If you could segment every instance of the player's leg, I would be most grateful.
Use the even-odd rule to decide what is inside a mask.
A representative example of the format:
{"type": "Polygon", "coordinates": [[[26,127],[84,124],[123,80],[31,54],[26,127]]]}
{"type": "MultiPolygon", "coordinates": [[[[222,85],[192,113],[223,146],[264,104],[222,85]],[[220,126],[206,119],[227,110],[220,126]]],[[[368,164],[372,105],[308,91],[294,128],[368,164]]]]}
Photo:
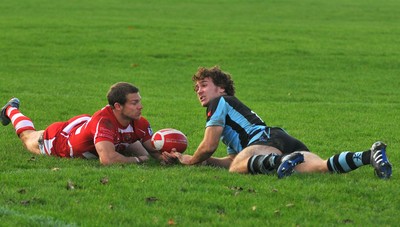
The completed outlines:
{"type": "MultiPolygon", "coordinates": [[[[254,145],[248,147],[238,154],[232,163],[229,170],[231,172],[243,173],[260,174],[273,174],[278,170],[276,169],[282,168],[284,163],[291,164],[285,161],[290,160],[295,160],[293,168],[298,172],[303,173],[324,172],[328,172],[327,161],[322,159],[317,155],[313,153],[307,151],[301,152],[296,152],[286,155],[282,155],[280,151],[273,147],[262,145],[254,145]],[[299,158],[299,154],[301,154],[300,159],[299,158]]],[[[290,175],[291,173],[285,172],[280,175],[278,172],[278,177],[281,178],[290,175]]]]}
{"type": "Polygon", "coordinates": [[[357,152],[342,152],[331,157],[326,161],[328,170],[333,173],[346,173],[354,170],[362,166],[367,165],[372,165],[376,174],[379,178],[386,179],[390,178],[392,174],[392,166],[389,161],[386,154],[386,144],[379,141],[373,144],[369,150],[357,152]]]}
{"type": "Polygon", "coordinates": [[[295,151],[308,151],[308,148],[300,141],[286,133],[282,128],[266,128],[265,133],[256,141],[239,153],[232,163],[230,169],[231,172],[258,174],[271,174],[277,172],[279,178],[290,175],[294,171],[294,167],[304,161],[303,155],[300,153],[292,153],[295,151]]]}
{"type": "Polygon", "coordinates": [[[335,173],[346,173],[354,170],[364,165],[370,164],[370,161],[371,151],[369,150],[365,151],[355,152],[346,151],[336,154],[327,159],[327,166],[330,172],[335,173]]]}
{"type": "Polygon", "coordinates": [[[326,160],[321,159],[319,156],[310,152],[301,152],[304,156],[304,163],[298,165],[294,168],[297,172],[306,173],[327,173],[327,172],[340,174],[349,172],[357,169],[360,167],[367,165],[372,165],[376,174],[379,178],[386,179],[390,178],[392,174],[392,166],[390,163],[386,154],[386,144],[379,141],[374,143],[370,149],[365,151],[355,152],[346,151],[336,154],[332,156],[326,160]]]}
{"type": "Polygon", "coordinates": [[[273,172],[274,170],[272,166],[274,162],[276,157],[282,155],[281,151],[276,148],[270,146],[262,145],[254,145],[247,147],[240,152],[235,158],[232,162],[229,169],[230,172],[243,173],[251,173],[253,174],[262,173],[266,174],[271,172],[271,167],[273,172]]]}
{"type": "Polygon", "coordinates": [[[266,174],[270,174],[276,172],[279,178],[289,176],[293,173],[296,166],[304,162],[304,154],[296,151],[309,151],[306,145],[299,140],[291,136],[285,131],[280,128],[276,127],[274,128],[267,128],[264,136],[261,136],[259,140],[255,142],[255,144],[266,145],[277,149],[281,151],[282,155],[276,154],[270,154],[267,156],[254,156],[250,158],[248,164],[250,173],[255,174],[261,173],[266,174]],[[269,162],[265,162],[266,159],[269,162]],[[261,167],[257,168],[257,165],[261,167]]]}
{"type": "Polygon", "coordinates": [[[299,164],[294,168],[296,172],[303,173],[322,173],[329,172],[328,166],[327,165],[327,161],[323,159],[317,155],[311,152],[307,151],[301,151],[303,152],[299,152],[304,155],[304,162],[300,164],[299,164]]]}
{"type": "Polygon", "coordinates": [[[37,154],[42,154],[39,148],[39,141],[40,137],[43,135],[44,130],[37,131],[31,130],[26,130],[28,131],[23,131],[19,136],[25,148],[32,153],[37,154]]]}
{"type": "Polygon", "coordinates": [[[38,143],[39,138],[41,133],[36,131],[31,119],[22,114],[19,110],[20,101],[16,98],[12,98],[1,110],[1,116],[0,114],[1,121],[3,125],[7,125],[11,122],[16,132],[24,146],[27,150],[35,154],[40,154],[38,143]]]}

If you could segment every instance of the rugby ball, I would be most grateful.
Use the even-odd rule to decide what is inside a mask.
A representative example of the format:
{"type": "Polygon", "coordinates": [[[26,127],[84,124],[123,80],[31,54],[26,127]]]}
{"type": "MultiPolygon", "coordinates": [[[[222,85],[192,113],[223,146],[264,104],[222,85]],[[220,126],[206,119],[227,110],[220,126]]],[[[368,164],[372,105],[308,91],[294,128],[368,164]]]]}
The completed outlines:
{"type": "Polygon", "coordinates": [[[164,152],[164,151],[169,152],[174,148],[175,148],[177,152],[183,153],[186,149],[188,144],[187,137],[180,131],[176,129],[170,128],[165,128],[167,129],[162,129],[154,133],[151,139],[151,142],[154,148],[159,151],[164,152]]]}

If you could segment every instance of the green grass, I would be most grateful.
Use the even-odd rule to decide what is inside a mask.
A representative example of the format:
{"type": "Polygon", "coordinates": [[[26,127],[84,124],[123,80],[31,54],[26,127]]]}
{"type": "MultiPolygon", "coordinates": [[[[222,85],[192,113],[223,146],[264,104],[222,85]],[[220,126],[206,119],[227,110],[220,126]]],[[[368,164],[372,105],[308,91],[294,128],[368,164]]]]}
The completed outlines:
{"type": "MultiPolygon", "coordinates": [[[[94,112],[106,104],[105,94],[112,83],[126,80],[139,86],[145,107],[144,116],[148,118],[154,130],[173,126],[187,134],[189,141],[187,153],[192,154],[202,138],[205,122],[204,110],[199,104],[192,89],[191,77],[200,66],[220,65],[223,70],[230,72],[235,80],[238,96],[270,125],[284,127],[289,133],[305,142],[310,148],[324,158],[345,150],[357,151],[367,149],[376,140],[385,140],[394,167],[392,180],[386,181],[378,180],[369,166],[345,175],[298,175],[282,180],[269,176],[254,176],[230,174],[225,170],[205,167],[160,166],[154,161],[141,165],[103,167],[96,161],[62,159],[32,155],[25,151],[10,126],[0,128],[0,226],[165,226],[172,224],[179,226],[258,226],[263,225],[296,226],[332,226],[345,224],[352,226],[394,226],[398,224],[399,199],[398,152],[400,148],[399,129],[400,89],[400,45],[399,41],[400,2],[393,0],[276,1],[272,0],[229,1],[225,0],[167,1],[141,0],[95,1],[3,0],[0,6],[0,99],[4,104],[12,95],[20,98],[22,112],[33,119],[37,129],[43,129],[53,122],[66,120],[75,115],[94,112]],[[76,185],[74,190],[67,190],[68,181],[76,185]],[[110,180],[106,185],[99,182],[104,178],[110,180]]],[[[222,144],[215,155],[225,156],[225,148],[222,144]]]]}

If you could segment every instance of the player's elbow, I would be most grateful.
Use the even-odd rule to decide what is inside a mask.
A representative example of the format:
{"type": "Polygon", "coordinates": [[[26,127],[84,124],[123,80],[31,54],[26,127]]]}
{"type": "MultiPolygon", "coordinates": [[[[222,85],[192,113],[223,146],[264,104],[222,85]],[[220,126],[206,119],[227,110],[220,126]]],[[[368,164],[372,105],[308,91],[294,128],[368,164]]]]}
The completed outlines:
{"type": "Polygon", "coordinates": [[[204,145],[202,150],[203,150],[205,154],[207,154],[211,156],[217,149],[218,148],[218,144],[210,143],[205,143],[207,144],[202,144],[204,145]]]}
{"type": "Polygon", "coordinates": [[[101,165],[106,166],[114,164],[114,162],[113,162],[108,158],[100,157],[99,160],[101,165]]]}
{"type": "Polygon", "coordinates": [[[145,162],[149,160],[149,156],[140,156],[138,157],[140,161],[141,162],[145,162]]]}

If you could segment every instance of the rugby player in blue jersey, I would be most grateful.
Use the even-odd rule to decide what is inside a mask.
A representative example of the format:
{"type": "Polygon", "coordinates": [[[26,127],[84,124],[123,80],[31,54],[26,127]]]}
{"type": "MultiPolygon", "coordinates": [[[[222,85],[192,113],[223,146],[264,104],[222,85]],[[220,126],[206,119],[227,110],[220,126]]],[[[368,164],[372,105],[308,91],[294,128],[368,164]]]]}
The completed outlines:
{"type": "Polygon", "coordinates": [[[228,73],[222,71],[217,66],[210,68],[200,67],[192,79],[195,85],[195,91],[202,106],[207,108],[206,112],[207,118],[204,138],[193,155],[188,155],[174,152],[181,163],[187,165],[203,164],[227,168],[231,172],[257,174],[277,174],[278,178],[289,176],[294,172],[307,173],[317,172],[346,173],[365,165],[372,165],[377,176],[383,179],[388,179],[392,174],[392,167],[386,155],[386,144],[379,141],[374,143],[369,150],[358,152],[342,152],[333,156],[326,160],[309,151],[306,145],[297,139],[291,136],[281,128],[268,126],[257,114],[235,97],[235,89],[233,80],[228,73]],[[220,140],[227,146],[227,157],[212,157],[217,148],[220,140]]]}

